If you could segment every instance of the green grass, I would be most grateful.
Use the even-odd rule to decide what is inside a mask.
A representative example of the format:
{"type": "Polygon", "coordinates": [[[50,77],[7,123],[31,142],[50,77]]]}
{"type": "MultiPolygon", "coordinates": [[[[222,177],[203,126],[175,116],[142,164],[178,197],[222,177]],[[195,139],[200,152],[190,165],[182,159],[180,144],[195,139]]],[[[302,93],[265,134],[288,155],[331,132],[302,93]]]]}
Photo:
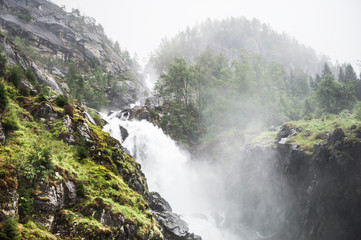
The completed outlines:
{"type": "MultiPolygon", "coordinates": [[[[127,221],[137,226],[137,237],[142,240],[146,235],[162,236],[153,217],[147,210],[147,204],[142,196],[130,188],[123,180],[122,176],[118,174],[115,162],[128,174],[135,173],[140,177],[134,160],[119,149],[115,148],[116,141],[98,127],[91,124],[89,126],[94,141],[95,151],[84,159],[79,159],[77,146],[65,143],[58,137],[65,129],[62,125],[62,117],[50,124],[51,132],[46,129],[43,122],[32,118],[29,112],[38,104],[35,98],[28,97],[26,101],[26,109],[21,107],[17,102],[11,99],[11,110],[19,121],[19,129],[10,132],[7,138],[6,146],[0,147],[0,170],[6,170],[4,166],[14,166],[18,173],[18,178],[28,179],[32,192],[36,192],[40,180],[50,184],[58,184],[68,179],[77,184],[82,184],[82,191],[84,195],[74,209],[81,208],[93,203],[94,199],[100,198],[113,213],[121,213],[127,221]],[[41,179],[37,179],[39,169],[35,168],[29,159],[45,150],[50,152],[50,160],[55,167],[41,170],[41,179]],[[59,172],[61,176],[56,178],[53,171],[59,172]],[[114,155],[121,157],[113,161],[114,155]],[[102,152],[101,156],[96,155],[97,151],[102,152]]],[[[27,224],[22,225],[24,239],[55,239],[52,235],[30,220],[27,224]]],[[[110,228],[105,227],[94,219],[84,216],[77,212],[63,212],[71,221],[79,223],[84,228],[96,228],[100,231],[110,231],[110,228]]],[[[74,123],[85,120],[76,111],[73,119],[74,123]]],[[[54,109],[60,112],[62,109],[54,109]]],[[[9,175],[9,184],[11,179],[9,175]]]]}
{"type": "Polygon", "coordinates": [[[304,149],[307,153],[311,153],[313,149],[314,144],[319,143],[326,140],[319,137],[326,136],[334,131],[336,127],[342,128],[346,136],[345,140],[353,140],[356,138],[355,131],[350,130],[352,125],[360,126],[360,121],[356,119],[353,115],[348,115],[342,117],[338,115],[328,115],[321,118],[309,120],[303,120],[287,123],[294,127],[300,128],[303,130],[301,132],[297,132],[297,135],[290,138],[287,143],[299,145],[298,146],[299,149],[304,149]]]}
{"type": "Polygon", "coordinates": [[[42,226],[33,222],[34,221],[29,221],[25,224],[19,224],[20,239],[32,240],[57,240],[58,238],[52,234],[50,233],[42,226]]]}

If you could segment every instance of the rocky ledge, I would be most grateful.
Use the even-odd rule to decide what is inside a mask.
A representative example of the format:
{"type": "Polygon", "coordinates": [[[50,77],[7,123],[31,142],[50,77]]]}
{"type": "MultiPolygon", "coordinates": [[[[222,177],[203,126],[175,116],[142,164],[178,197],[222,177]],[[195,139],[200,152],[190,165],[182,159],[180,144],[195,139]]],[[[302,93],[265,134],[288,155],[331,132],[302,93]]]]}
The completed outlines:
{"type": "Polygon", "coordinates": [[[308,135],[300,128],[284,124],[276,138],[276,151],[278,158],[280,172],[284,175],[290,190],[289,195],[289,199],[293,199],[292,203],[289,207],[286,222],[284,228],[276,238],[269,239],[294,239],[307,240],[311,239],[326,240],[353,239],[358,239],[361,234],[361,200],[361,152],[360,127],[354,125],[347,129],[350,134],[346,137],[345,130],[339,127],[335,127],[334,130],[326,132],[321,142],[315,143],[311,153],[307,153],[300,145],[289,143],[289,139],[298,134],[308,135]],[[356,137],[351,137],[352,134],[356,135],[356,137]]]}

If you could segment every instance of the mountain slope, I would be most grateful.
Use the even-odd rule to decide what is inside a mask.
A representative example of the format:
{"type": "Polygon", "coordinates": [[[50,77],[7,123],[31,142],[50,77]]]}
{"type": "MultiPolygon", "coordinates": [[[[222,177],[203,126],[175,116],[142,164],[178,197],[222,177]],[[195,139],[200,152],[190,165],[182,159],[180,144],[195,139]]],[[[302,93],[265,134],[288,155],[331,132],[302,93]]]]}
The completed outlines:
{"type": "Polygon", "coordinates": [[[130,58],[129,53],[125,50],[121,50],[118,44],[111,41],[105,34],[102,26],[96,23],[94,19],[90,17],[81,16],[77,10],[69,13],[51,2],[44,0],[27,1],[23,0],[0,1],[0,22],[1,30],[24,50],[41,68],[46,69],[48,74],[52,74],[64,92],[69,94],[87,104],[99,109],[103,108],[122,109],[128,107],[142,96],[147,90],[144,83],[143,77],[140,73],[136,61],[130,58]],[[83,88],[75,85],[79,82],[78,75],[85,79],[83,81],[88,88],[85,92],[76,91],[75,88],[83,88]],[[69,71],[75,66],[78,76],[71,75],[69,71]]]}

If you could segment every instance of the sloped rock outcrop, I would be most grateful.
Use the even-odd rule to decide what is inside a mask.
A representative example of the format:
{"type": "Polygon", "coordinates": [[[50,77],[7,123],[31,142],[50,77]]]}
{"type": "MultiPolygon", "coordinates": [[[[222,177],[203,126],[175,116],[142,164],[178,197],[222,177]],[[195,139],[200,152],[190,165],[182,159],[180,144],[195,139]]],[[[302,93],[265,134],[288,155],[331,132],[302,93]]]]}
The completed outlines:
{"type": "MultiPolygon", "coordinates": [[[[354,139],[347,139],[342,128],[335,128],[329,135],[325,141],[315,144],[312,154],[306,154],[302,149],[298,149],[296,145],[282,143],[278,143],[278,157],[281,169],[290,188],[293,201],[287,214],[287,223],[282,234],[274,239],[298,239],[302,240],[315,239],[325,240],[350,239],[358,239],[361,234],[360,226],[361,222],[361,206],[360,202],[361,194],[360,188],[361,184],[361,142],[354,139]]],[[[280,132],[290,132],[288,128],[284,126],[280,132]]]]}

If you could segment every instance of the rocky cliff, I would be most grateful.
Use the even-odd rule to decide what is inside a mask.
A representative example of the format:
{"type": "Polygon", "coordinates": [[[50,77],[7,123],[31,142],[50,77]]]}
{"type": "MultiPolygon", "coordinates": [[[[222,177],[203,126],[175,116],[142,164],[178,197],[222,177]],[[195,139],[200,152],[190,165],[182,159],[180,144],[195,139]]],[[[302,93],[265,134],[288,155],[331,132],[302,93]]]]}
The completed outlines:
{"type": "Polygon", "coordinates": [[[0,22],[2,29],[10,36],[18,36],[27,39],[31,45],[36,46],[43,56],[54,58],[58,57],[65,61],[72,59],[74,61],[85,61],[92,64],[104,65],[108,71],[116,73],[124,72],[128,67],[120,56],[113,49],[112,44],[101,29],[99,25],[95,25],[94,19],[80,17],[79,12],[68,13],[58,6],[46,0],[15,0],[11,1],[0,1],[0,22]]]}
{"type": "Polygon", "coordinates": [[[45,100],[36,96],[25,96],[11,84],[0,78],[9,100],[6,106],[0,109],[0,228],[5,231],[0,234],[6,234],[6,218],[18,219],[18,233],[22,239],[148,239],[191,240],[200,238],[188,232],[187,224],[176,214],[171,211],[169,204],[157,193],[149,193],[145,177],[139,165],[127,154],[118,141],[112,138],[100,128],[84,109],[70,105],[58,106],[55,100],[45,100]]]}
{"type": "Polygon", "coordinates": [[[361,155],[360,126],[355,124],[349,124],[341,128],[336,126],[343,120],[339,119],[334,127],[323,133],[323,138],[313,145],[312,152],[308,153],[302,144],[292,143],[292,138],[299,134],[305,139],[310,133],[296,125],[284,125],[276,138],[277,146],[277,152],[281,170],[287,181],[293,201],[288,211],[287,220],[282,238],[273,239],[318,239],[322,240],[351,239],[359,239],[360,233],[361,206],[360,201],[361,194],[360,190],[361,182],[360,174],[361,170],[361,155]]]}
{"type": "Polygon", "coordinates": [[[118,80],[111,86],[106,86],[102,87],[98,85],[91,86],[95,91],[99,91],[107,97],[111,109],[122,109],[127,107],[141,97],[142,97],[144,92],[149,90],[145,87],[143,76],[138,71],[136,64],[129,56],[129,52],[120,50],[119,45],[113,43],[105,34],[101,25],[97,24],[93,18],[80,15],[79,11],[74,10],[70,13],[66,12],[60,7],[47,0],[15,0],[11,1],[0,1],[0,30],[4,33],[12,40],[18,41],[22,48],[32,57],[34,61],[40,68],[45,69],[48,75],[53,75],[53,77],[65,93],[71,93],[72,89],[68,86],[69,82],[63,81],[68,71],[71,63],[76,63],[79,73],[83,75],[87,82],[98,65],[104,73],[109,73],[118,80]],[[124,89],[127,91],[120,91],[124,89]]]}
{"type": "MultiPolygon", "coordinates": [[[[1,56],[0,93],[0,239],[10,239],[17,234],[22,239],[155,239],[184,240],[201,239],[189,232],[187,225],[177,214],[168,209],[158,208],[160,198],[163,206],[170,206],[159,195],[149,193],[146,180],[140,166],[123,148],[120,143],[101,130],[102,120],[96,112],[83,106],[75,106],[60,94],[65,90],[58,86],[59,78],[54,78],[18,46],[5,35],[0,33],[0,45],[3,50],[1,56]],[[17,225],[13,226],[11,235],[8,230],[8,219],[14,219],[17,225]],[[48,86],[54,91],[39,92],[48,86]]],[[[68,46],[78,56],[70,55],[73,60],[86,57],[90,52],[77,52],[71,42],[58,43],[50,36],[56,32],[49,31],[52,25],[45,25],[53,16],[53,11],[62,10],[47,1],[1,1],[1,24],[9,35],[24,36],[38,44],[37,50],[44,51],[45,56],[55,54],[66,59],[68,46]],[[26,11],[35,8],[39,10],[26,11]]],[[[118,62],[114,65],[107,65],[111,71],[121,71],[122,62],[118,62]]],[[[56,29],[62,24],[54,24],[56,29]]]]}

